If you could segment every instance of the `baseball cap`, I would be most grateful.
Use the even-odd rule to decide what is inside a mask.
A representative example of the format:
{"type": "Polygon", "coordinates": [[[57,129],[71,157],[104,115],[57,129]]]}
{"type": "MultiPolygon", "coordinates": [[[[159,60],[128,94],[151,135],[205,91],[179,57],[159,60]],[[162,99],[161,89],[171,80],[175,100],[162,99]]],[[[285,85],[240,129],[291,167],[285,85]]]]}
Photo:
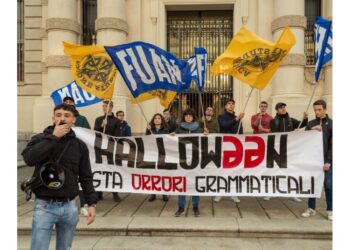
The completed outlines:
{"type": "Polygon", "coordinates": [[[282,102],[278,102],[275,107],[275,110],[277,110],[281,107],[284,106],[288,106],[286,104],[282,102]]]}

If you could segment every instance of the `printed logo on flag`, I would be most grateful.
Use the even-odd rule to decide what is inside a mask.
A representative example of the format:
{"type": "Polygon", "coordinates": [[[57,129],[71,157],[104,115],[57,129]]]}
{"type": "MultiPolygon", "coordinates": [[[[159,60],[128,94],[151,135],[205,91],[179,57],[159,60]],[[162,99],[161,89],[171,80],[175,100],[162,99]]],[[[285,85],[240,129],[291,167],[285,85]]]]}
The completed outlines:
{"type": "Polygon", "coordinates": [[[100,55],[85,55],[81,60],[77,60],[76,62],[77,76],[83,84],[88,86],[90,89],[94,84],[97,91],[104,91],[110,87],[113,83],[114,79],[111,75],[116,73],[113,70],[113,63],[108,56],[100,55]]]}
{"type": "Polygon", "coordinates": [[[271,50],[267,48],[257,48],[247,52],[240,57],[233,60],[233,68],[237,70],[242,75],[247,76],[253,72],[263,72],[267,70],[272,67],[274,63],[279,62],[287,55],[288,51],[278,48],[271,50]]]}

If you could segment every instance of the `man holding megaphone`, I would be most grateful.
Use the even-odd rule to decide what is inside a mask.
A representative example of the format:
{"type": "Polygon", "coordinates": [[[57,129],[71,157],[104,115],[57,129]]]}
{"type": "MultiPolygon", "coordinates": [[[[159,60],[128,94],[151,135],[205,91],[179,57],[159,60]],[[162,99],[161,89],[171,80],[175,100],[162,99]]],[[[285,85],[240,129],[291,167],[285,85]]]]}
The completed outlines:
{"type": "Polygon", "coordinates": [[[72,244],[75,231],[79,218],[78,210],[75,202],[75,198],[78,194],[79,190],[78,182],[80,182],[86,201],[89,206],[88,211],[87,224],[91,224],[94,221],[96,213],[97,196],[93,186],[93,181],[88,149],[84,142],[76,138],[74,131],[71,129],[76,119],[74,115],[75,109],[73,105],[61,104],[54,108],[54,113],[52,118],[54,125],[48,127],[41,133],[34,136],[22,153],[25,163],[29,166],[35,166],[34,174],[29,181],[22,183],[21,187],[27,194],[27,200],[30,196],[32,191],[35,195],[35,201],[32,225],[32,234],[31,249],[39,250],[44,249],[49,249],[51,235],[54,225],[56,229],[56,249],[70,249],[72,244]]]}

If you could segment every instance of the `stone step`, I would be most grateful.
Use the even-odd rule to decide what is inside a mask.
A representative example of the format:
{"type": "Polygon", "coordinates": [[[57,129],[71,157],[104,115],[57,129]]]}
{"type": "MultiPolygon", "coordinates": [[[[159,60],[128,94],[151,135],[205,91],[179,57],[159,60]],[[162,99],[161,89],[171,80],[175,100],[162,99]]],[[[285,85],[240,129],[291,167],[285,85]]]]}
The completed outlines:
{"type": "MultiPolygon", "coordinates": [[[[87,226],[84,217],[81,217],[76,231],[76,235],[105,236],[165,236],[188,237],[222,237],[239,238],[250,237],[303,239],[332,239],[332,222],[323,219],[319,220],[295,219],[257,219],[205,217],[196,218],[192,217],[169,218],[167,217],[98,217],[92,225],[87,226]]],[[[31,235],[31,218],[28,217],[18,221],[18,235],[31,235]]]]}
{"type": "MultiPolygon", "coordinates": [[[[187,237],[151,236],[153,237],[145,236],[141,237],[137,236],[78,236],[80,235],[74,237],[72,249],[77,250],[85,250],[89,249],[100,250],[115,250],[120,249],[127,250],[131,249],[136,250],[144,250],[165,249],[169,250],[186,249],[211,249],[222,250],[226,249],[245,250],[262,250],[266,249],[273,250],[287,249],[290,250],[311,249],[316,250],[327,250],[332,249],[332,240],[300,239],[283,239],[261,238],[239,238],[217,237],[187,237]]],[[[30,236],[19,236],[17,240],[17,250],[30,250],[30,236]]],[[[52,237],[49,250],[55,249],[55,237],[52,237]]]]}

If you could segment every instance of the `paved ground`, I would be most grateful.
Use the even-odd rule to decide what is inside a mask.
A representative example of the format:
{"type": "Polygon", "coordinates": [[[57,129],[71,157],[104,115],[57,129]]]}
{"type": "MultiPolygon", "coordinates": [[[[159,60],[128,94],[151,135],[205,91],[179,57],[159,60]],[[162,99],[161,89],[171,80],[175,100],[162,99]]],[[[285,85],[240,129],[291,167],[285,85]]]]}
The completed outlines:
{"type": "MultiPolygon", "coordinates": [[[[223,198],[220,203],[215,203],[212,197],[201,197],[200,207],[201,217],[195,219],[188,201],[185,216],[181,218],[175,218],[174,213],[177,208],[177,196],[171,196],[168,202],[163,202],[158,195],[156,202],[147,202],[148,196],[139,194],[121,194],[122,201],[118,203],[113,202],[111,193],[105,193],[104,198],[98,205],[96,222],[86,227],[85,218],[81,217],[79,223],[73,249],[232,249],[233,244],[236,249],[331,249],[331,243],[332,223],[326,219],[325,203],[324,196],[317,203],[318,212],[316,216],[306,219],[300,216],[307,206],[306,198],[300,204],[285,198],[272,198],[269,202],[259,198],[241,197],[241,203],[236,204],[227,198],[223,198]]],[[[23,193],[18,189],[18,249],[28,249],[30,240],[30,233],[33,202],[26,202],[23,193]]],[[[27,167],[18,168],[18,183],[31,174],[32,169],[27,167]]]]}

